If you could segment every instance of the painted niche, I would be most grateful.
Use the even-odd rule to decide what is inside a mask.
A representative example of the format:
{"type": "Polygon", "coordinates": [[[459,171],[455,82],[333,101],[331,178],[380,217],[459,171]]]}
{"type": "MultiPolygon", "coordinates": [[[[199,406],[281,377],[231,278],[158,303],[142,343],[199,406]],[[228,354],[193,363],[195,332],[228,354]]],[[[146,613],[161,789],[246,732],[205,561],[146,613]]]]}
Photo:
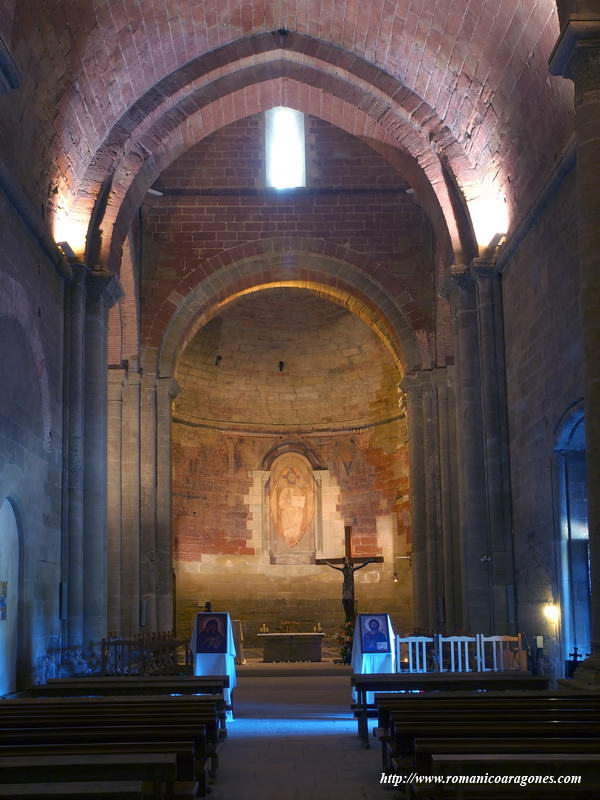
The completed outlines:
{"type": "Polygon", "coordinates": [[[320,531],[320,486],[316,480],[311,464],[304,456],[294,452],[281,455],[273,462],[268,479],[265,484],[265,511],[270,559],[271,564],[314,564],[320,531]]]}

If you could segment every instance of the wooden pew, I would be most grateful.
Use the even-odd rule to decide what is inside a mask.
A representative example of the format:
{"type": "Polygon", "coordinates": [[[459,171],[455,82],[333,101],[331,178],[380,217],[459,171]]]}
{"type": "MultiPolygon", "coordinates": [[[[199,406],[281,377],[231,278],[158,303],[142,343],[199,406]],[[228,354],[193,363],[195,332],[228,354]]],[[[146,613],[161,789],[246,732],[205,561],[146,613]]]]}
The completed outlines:
{"type": "Polygon", "coordinates": [[[49,797],[58,798],[70,797],[89,800],[143,800],[143,784],[139,781],[114,782],[109,781],[107,782],[78,782],[43,784],[32,783],[28,784],[8,784],[0,785],[0,797],[13,798],[20,798],[20,800],[42,800],[49,797]]]}
{"type": "MultiPolygon", "coordinates": [[[[4,744],[12,751],[18,747],[36,745],[52,745],[60,747],[67,745],[86,743],[102,745],[102,749],[109,753],[113,752],[114,745],[135,743],[144,745],[148,743],[160,743],[162,749],[166,743],[175,742],[193,746],[194,758],[194,779],[197,784],[197,791],[201,793],[206,788],[205,771],[212,754],[207,750],[204,732],[199,730],[197,725],[169,725],[159,730],[146,726],[135,726],[117,725],[113,727],[107,726],[71,727],[52,727],[19,728],[0,731],[0,750],[4,744]]],[[[214,778],[214,768],[211,767],[210,773],[214,778]]]]}
{"type": "MultiPolygon", "coordinates": [[[[533,750],[540,761],[550,766],[557,754],[574,763],[578,757],[596,771],[600,754],[600,694],[538,692],[534,693],[473,693],[458,697],[451,693],[440,695],[428,694],[417,696],[390,694],[377,696],[379,731],[382,738],[385,773],[391,767],[395,772],[422,775],[435,774],[440,764],[446,765],[445,775],[461,773],[461,759],[478,761],[479,772],[486,773],[488,757],[508,774],[521,774],[510,763],[526,762],[533,750]]],[[[410,789],[415,797],[463,797],[500,797],[507,787],[465,785],[436,787],[414,784],[410,789]]],[[[572,796],[594,796],[595,786],[588,782],[588,793],[578,788],[572,796]]],[[[548,796],[569,797],[568,791],[550,786],[551,792],[548,796]]],[[[528,789],[513,786],[508,793],[514,800],[515,792],[532,796],[528,789]]]]}
{"type": "Polygon", "coordinates": [[[0,745],[23,746],[38,744],[70,745],[82,743],[101,744],[105,749],[115,743],[141,742],[152,743],[171,741],[178,743],[194,743],[194,777],[200,791],[206,791],[205,765],[210,762],[210,776],[215,777],[218,764],[217,746],[221,737],[219,714],[224,718],[222,697],[218,695],[192,695],[176,696],[160,695],[156,696],[126,696],[90,698],[26,698],[3,701],[0,705],[0,745]]]}
{"type": "Polygon", "coordinates": [[[211,763],[211,775],[215,776],[218,763],[217,749],[219,738],[219,731],[215,708],[206,702],[144,703],[123,703],[121,699],[115,703],[86,701],[73,703],[43,702],[41,706],[25,701],[8,701],[0,707],[0,743],[9,744],[41,743],[45,740],[35,733],[42,730],[53,729],[53,741],[67,743],[107,741],[111,730],[115,730],[118,741],[161,741],[173,739],[173,727],[180,731],[175,740],[195,742],[195,756],[197,765],[198,781],[204,782],[205,763],[208,758],[211,763]],[[179,735],[184,727],[186,736],[179,735]],[[124,731],[129,731],[127,738],[122,735],[124,731]],[[86,738],[77,738],[78,733],[86,738]]]}
{"type": "Polygon", "coordinates": [[[432,756],[439,754],[454,755],[460,757],[485,753],[504,754],[535,753],[554,754],[558,753],[567,754],[600,754],[600,742],[593,739],[577,738],[566,738],[562,736],[554,738],[486,738],[483,742],[480,738],[460,739],[442,739],[438,738],[424,739],[416,739],[414,749],[414,758],[411,766],[417,774],[428,774],[432,772],[432,756]]]}
{"type": "MultiPolygon", "coordinates": [[[[80,698],[23,698],[7,700],[0,703],[0,723],[14,715],[22,717],[28,713],[48,713],[57,714],[61,708],[66,713],[103,713],[132,713],[161,715],[195,713],[216,714],[219,738],[225,738],[227,733],[226,724],[225,705],[221,695],[188,695],[172,697],[168,695],[151,696],[115,696],[80,698]]],[[[204,717],[203,722],[208,724],[210,741],[212,729],[212,722],[204,717]]]]}
{"type": "Polygon", "coordinates": [[[391,740],[390,730],[392,717],[405,720],[430,718],[432,713],[439,714],[441,719],[456,719],[469,713],[495,714],[498,719],[522,716],[563,714],[567,711],[574,716],[581,712],[581,718],[597,715],[600,710],[600,695],[573,695],[547,692],[531,693],[495,693],[453,693],[413,695],[377,694],[375,699],[378,710],[378,726],[375,731],[382,743],[383,770],[387,769],[388,746],[391,740]]]}
{"type": "Polygon", "coordinates": [[[95,782],[105,780],[108,775],[112,781],[149,781],[154,784],[154,800],[161,800],[163,783],[168,798],[173,798],[173,788],[177,775],[176,755],[172,753],[142,753],[114,754],[66,754],[18,756],[0,756],[0,784],[18,783],[25,774],[27,783],[66,782],[95,782]]]}
{"type": "Polygon", "coordinates": [[[598,738],[600,734],[600,717],[583,725],[579,719],[506,720],[498,721],[492,718],[466,721],[462,719],[451,722],[437,719],[426,721],[395,721],[393,731],[395,754],[401,758],[413,758],[416,740],[428,738],[450,739],[479,738],[484,740],[489,737],[497,738],[534,739],[555,738],[561,736],[568,738],[598,738]]]}
{"type": "MultiPolygon", "coordinates": [[[[509,754],[487,753],[456,756],[444,754],[434,755],[432,759],[432,775],[444,778],[448,776],[463,776],[467,778],[486,775],[495,777],[518,776],[524,780],[512,784],[511,796],[520,796],[525,789],[525,796],[543,797],[554,796],[569,798],[580,795],[589,798],[597,796],[600,789],[600,753],[553,753],[547,754],[534,752],[509,754]],[[566,776],[578,776],[581,783],[558,784],[556,780],[566,776]],[[526,779],[534,776],[540,776],[547,779],[546,783],[530,783],[526,779]]],[[[428,787],[423,784],[413,785],[412,795],[417,798],[440,798],[471,797],[486,798],[506,794],[510,784],[478,784],[465,783],[449,785],[439,784],[435,787],[428,787]]]]}
{"type": "Polygon", "coordinates": [[[0,745],[0,760],[9,756],[18,757],[25,757],[34,759],[40,756],[81,756],[108,755],[112,757],[119,754],[136,756],[141,754],[154,755],[172,754],[176,759],[176,781],[197,783],[196,792],[201,795],[206,794],[207,788],[206,775],[198,775],[195,769],[193,742],[177,742],[171,741],[147,742],[74,743],[70,744],[65,743],[52,745],[46,744],[0,745]]]}
{"type": "Polygon", "coordinates": [[[46,684],[33,686],[26,691],[29,697],[42,697],[135,694],[194,694],[201,693],[222,695],[224,689],[229,688],[229,679],[228,675],[216,676],[93,676],[50,679],[46,684]]]}
{"type": "Polygon", "coordinates": [[[357,718],[358,734],[364,747],[369,747],[368,718],[370,710],[375,712],[376,705],[367,703],[367,694],[371,692],[424,691],[497,690],[515,690],[519,689],[538,690],[548,688],[548,679],[526,673],[511,672],[507,673],[467,673],[383,674],[352,674],[351,683],[356,692],[357,702],[352,707],[357,718]]]}

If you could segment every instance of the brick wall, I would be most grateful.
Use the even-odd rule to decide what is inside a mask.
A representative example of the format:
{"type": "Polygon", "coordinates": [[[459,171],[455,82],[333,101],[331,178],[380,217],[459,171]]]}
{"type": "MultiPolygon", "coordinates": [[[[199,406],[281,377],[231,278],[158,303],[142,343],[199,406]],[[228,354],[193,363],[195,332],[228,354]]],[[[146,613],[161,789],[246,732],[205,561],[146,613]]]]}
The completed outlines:
{"type": "Polygon", "coordinates": [[[289,236],[319,238],[354,250],[372,260],[378,279],[393,296],[407,288],[418,304],[420,312],[431,326],[433,297],[432,281],[422,277],[431,273],[433,244],[431,229],[422,209],[404,191],[406,184],[369,145],[320,120],[309,118],[309,180],[314,182],[305,189],[280,191],[259,188],[264,180],[262,114],[224,128],[191,149],[165,172],[156,186],[165,191],[165,197],[153,198],[145,213],[145,230],[142,297],[142,339],[162,303],[180,280],[205,261],[228,249],[254,241],[289,236]],[[339,191],[325,190],[324,185],[331,181],[339,191]]]}

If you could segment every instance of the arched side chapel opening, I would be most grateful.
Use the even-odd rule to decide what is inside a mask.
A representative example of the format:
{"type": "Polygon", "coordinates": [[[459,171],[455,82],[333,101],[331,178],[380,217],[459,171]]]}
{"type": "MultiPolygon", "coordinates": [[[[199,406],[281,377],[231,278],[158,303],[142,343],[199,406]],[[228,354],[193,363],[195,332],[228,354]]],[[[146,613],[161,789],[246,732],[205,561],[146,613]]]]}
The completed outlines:
{"type": "Polygon", "coordinates": [[[19,645],[19,615],[20,593],[19,589],[20,575],[20,547],[18,523],[11,501],[6,497],[0,505],[0,696],[17,691],[17,665],[19,645]]]}
{"type": "Polygon", "coordinates": [[[559,596],[560,600],[560,633],[562,662],[572,658],[576,648],[580,660],[591,653],[591,583],[586,478],[586,448],[585,421],[583,409],[580,405],[568,411],[556,434],[555,461],[557,492],[558,545],[557,550],[559,596]]]}

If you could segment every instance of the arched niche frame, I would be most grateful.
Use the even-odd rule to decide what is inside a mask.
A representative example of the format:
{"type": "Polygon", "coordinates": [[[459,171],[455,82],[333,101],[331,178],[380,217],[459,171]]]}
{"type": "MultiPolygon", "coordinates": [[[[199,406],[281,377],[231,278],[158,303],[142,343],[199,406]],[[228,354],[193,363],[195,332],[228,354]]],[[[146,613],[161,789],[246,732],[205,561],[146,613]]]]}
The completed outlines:
{"type": "Polygon", "coordinates": [[[270,465],[263,484],[263,550],[268,552],[270,564],[298,565],[315,563],[316,553],[322,549],[321,485],[310,461],[303,453],[291,449],[277,455],[270,465]]]}

